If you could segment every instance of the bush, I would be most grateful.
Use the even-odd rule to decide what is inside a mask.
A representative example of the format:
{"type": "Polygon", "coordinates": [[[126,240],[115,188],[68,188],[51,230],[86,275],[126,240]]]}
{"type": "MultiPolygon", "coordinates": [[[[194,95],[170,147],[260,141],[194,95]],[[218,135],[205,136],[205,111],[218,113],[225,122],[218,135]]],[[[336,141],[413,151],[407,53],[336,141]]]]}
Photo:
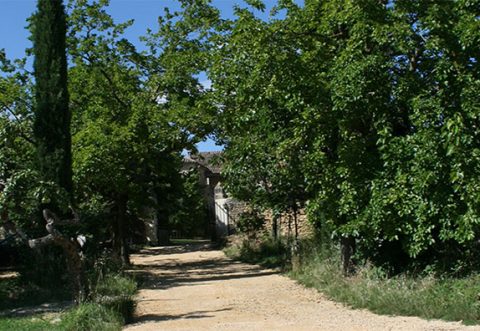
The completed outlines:
{"type": "Polygon", "coordinates": [[[91,303],[85,303],[87,304],[82,304],[66,313],[65,313],[59,326],[61,330],[70,331],[115,331],[120,330],[123,324],[122,316],[110,309],[99,304],[91,303]]]}
{"type": "Polygon", "coordinates": [[[25,279],[21,279],[18,277],[7,279],[0,279],[0,310],[9,309],[25,306],[30,306],[40,304],[47,302],[70,300],[71,298],[71,294],[69,290],[59,286],[56,288],[51,285],[47,288],[43,288],[31,283],[25,282],[25,279]]]}
{"type": "Polygon", "coordinates": [[[53,292],[71,292],[71,281],[70,276],[67,270],[65,254],[62,248],[54,245],[45,246],[38,249],[31,249],[25,245],[19,247],[18,251],[20,256],[18,269],[23,283],[33,285],[45,290],[50,290],[53,292]]]}
{"type": "MultiPolygon", "coordinates": [[[[96,284],[92,293],[92,302],[88,303],[84,303],[74,308],[63,313],[59,316],[60,322],[55,323],[49,318],[39,315],[27,318],[0,318],[0,330],[46,330],[50,331],[59,330],[71,331],[120,330],[125,322],[130,322],[133,315],[135,305],[133,300],[136,292],[136,284],[132,279],[119,275],[107,275],[96,284]]],[[[7,299],[8,292],[6,287],[14,286],[16,284],[13,279],[8,282],[0,283],[4,285],[0,289],[0,299],[7,299]]],[[[22,303],[27,304],[37,303],[36,295],[31,296],[23,300],[22,303]]]]}
{"type": "Polygon", "coordinates": [[[246,211],[240,214],[238,219],[235,225],[237,230],[241,233],[246,235],[250,239],[255,239],[262,229],[264,229],[265,223],[265,219],[258,211],[252,210],[254,211],[246,211]]]}
{"type": "Polygon", "coordinates": [[[240,260],[245,262],[259,264],[266,267],[280,267],[284,269],[289,268],[290,252],[286,243],[279,240],[276,241],[270,238],[266,238],[258,243],[252,243],[251,241],[247,240],[242,241],[240,245],[232,245],[224,249],[225,254],[231,258],[240,260]]]}
{"type": "Polygon", "coordinates": [[[137,290],[137,285],[135,281],[124,276],[118,275],[108,275],[97,283],[93,293],[92,292],[93,301],[106,307],[121,315],[125,321],[127,323],[131,322],[135,306],[134,296],[137,290]]]}

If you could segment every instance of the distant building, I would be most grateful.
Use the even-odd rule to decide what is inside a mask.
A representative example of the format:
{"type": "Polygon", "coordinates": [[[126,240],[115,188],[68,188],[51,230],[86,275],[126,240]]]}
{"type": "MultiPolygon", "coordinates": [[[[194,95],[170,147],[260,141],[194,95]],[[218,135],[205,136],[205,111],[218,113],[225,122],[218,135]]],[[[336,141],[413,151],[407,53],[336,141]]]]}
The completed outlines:
{"type": "Polygon", "coordinates": [[[221,171],[222,169],[222,152],[201,152],[197,154],[186,156],[183,162],[182,172],[186,172],[195,169],[198,171],[200,184],[204,189],[204,194],[208,209],[212,229],[216,238],[221,238],[227,236],[235,231],[235,222],[238,216],[244,208],[245,204],[229,197],[222,185],[221,171]]]}
{"type": "MultiPolygon", "coordinates": [[[[207,201],[211,223],[211,227],[214,231],[216,238],[222,238],[234,233],[236,229],[236,222],[241,214],[249,209],[247,203],[240,201],[228,196],[222,185],[222,179],[221,175],[222,165],[222,152],[202,152],[195,155],[185,156],[182,171],[189,171],[195,168],[198,171],[200,184],[204,187],[205,200],[207,201]]],[[[308,221],[304,208],[300,208],[295,216],[292,211],[283,213],[277,217],[275,227],[274,224],[274,217],[271,211],[265,211],[263,215],[266,221],[266,229],[270,229],[273,234],[274,229],[278,236],[292,237],[297,232],[300,237],[308,237],[313,235],[313,226],[308,221]]]]}

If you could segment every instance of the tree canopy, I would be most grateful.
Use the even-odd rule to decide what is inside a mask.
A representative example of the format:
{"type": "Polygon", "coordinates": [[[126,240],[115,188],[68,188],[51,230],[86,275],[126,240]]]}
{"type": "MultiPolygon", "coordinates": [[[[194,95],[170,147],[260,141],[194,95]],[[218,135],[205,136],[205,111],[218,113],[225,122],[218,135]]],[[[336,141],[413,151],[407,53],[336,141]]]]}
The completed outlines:
{"type": "MultiPolygon", "coordinates": [[[[479,106],[480,2],[476,0],[439,1],[307,0],[301,5],[289,0],[279,0],[267,21],[255,15],[267,7],[260,1],[245,1],[246,5],[234,7],[234,18],[225,18],[207,0],[182,0],[179,12],[166,11],[159,19],[159,28],[148,31],[143,40],[148,50],[139,52],[123,33],[133,22],[116,23],[104,8],[109,2],[76,0],[68,6],[69,91],[72,114],[73,171],[76,201],[89,213],[108,215],[115,233],[124,243],[130,220],[137,217],[143,204],[162,209],[158,201],[166,201],[165,210],[179,202],[176,189],[182,186],[178,172],[183,148],[192,149],[195,143],[209,135],[226,146],[223,154],[225,186],[230,193],[260,209],[281,213],[305,207],[310,221],[326,236],[357,244],[359,254],[378,263],[402,267],[433,262],[454,268],[478,252],[480,213],[480,139],[479,106]],[[199,76],[207,77],[212,86],[201,86],[199,76]]],[[[32,163],[33,126],[31,107],[34,102],[31,78],[19,67],[0,56],[3,71],[11,72],[0,78],[2,147],[0,175],[6,187],[1,199],[2,207],[20,211],[23,202],[9,197],[12,190],[36,192],[25,196],[38,196],[38,189],[30,190],[19,184],[32,163]]]]}
{"type": "MultiPolygon", "coordinates": [[[[306,204],[310,220],[330,236],[357,238],[361,253],[374,260],[400,265],[409,261],[445,261],[454,255],[473,254],[479,234],[478,176],[479,172],[478,89],[479,83],[478,48],[480,7],[478,1],[419,2],[415,1],[333,1],[311,0],[300,6],[291,1],[279,1],[270,19],[266,21],[255,16],[255,10],[265,8],[260,1],[249,1],[250,9],[237,7],[234,19],[217,19],[215,23],[196,28],[208,60],[206,69],[213,88],[208,93],[212,107],[217,109],[217,135],[226,144],[225,153],[227,186],[233,194],[263,208],[288,209],[292,200],[306,204]]],[[[187,23],[191,18],[187,9],[183,14],[187,23]]]]}

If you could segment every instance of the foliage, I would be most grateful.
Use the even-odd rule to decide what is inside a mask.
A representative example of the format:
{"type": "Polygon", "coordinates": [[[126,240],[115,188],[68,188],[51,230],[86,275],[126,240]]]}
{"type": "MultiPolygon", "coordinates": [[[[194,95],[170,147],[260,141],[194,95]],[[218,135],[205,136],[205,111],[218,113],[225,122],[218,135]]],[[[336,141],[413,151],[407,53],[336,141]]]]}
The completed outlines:
{"type": "Polygon", "coordinates": [[[331,299],[345,304],[353,308],[369,310],[379,314],[407,316],[417,316],[428,319],[441,319],[453,321],[461,321],[466,324],[480,324],[480,316],[478,308],[479,274],[473,274],[467,277],[451,277],[447,275],[436,275],[426,272],[422,274],[406,273],[391,276],[388,270],[368,264],[359,267],[355,276],[351,277],[344,277],[339,267],[340,263],[340,252],[337,246],[333,246],[328,240],[320,244],[318,240],[302,242],[302,247],[299,253],[301,264],[296,270],[291,270],[289,251],[287,244],[264,237],[262,242],[256,245],[250,241],[244,241],[239,244],[226,247],[224,251],[229,257],[250,263],[254,263],[269,267],[280,267],[287,271],[287,275],[308,287],[312,287],[320,291],[331,299]]]}
{"type": "Polygon", "coordinates": [[[258,211],[254,210],[245,211],[240,214],[235,224],[237,230],[241,233],[246,235],[250,240],[255,239],[260,232],[264,229],[265,225],[265,218],[258,211]]]}
{"type": "MultiPolygon", "coordinates": [[[[280,1],[267,21],[254,15],[265,8],[261,1],[248,1],[246,7],[235,6],[233,19],[222,18],[219,11],[204,0],[183,0],[180,12],[165,12],[156,31],[150,30],[143,40],[148,49],[141,53],[123,36],[133,21],[117,24],[104,10],[109,1],[71,0],[69,7],[68,49],[71,60],[68,87],[71,97],[75,196],[91,227],[105,239],[112,233],[115,252],[128,263],[127,240],[132,231],[131,224],[148,208],[155,208],[165,220],[179,221],[188,217],[179,213],[172,217],[179,201],[181,151],[212,133],[225,147],[224,176],[228,192],[262,211],[270,209],[276,214],[304,207],[318,230],[332,239],[357,239],[358,261],[368,260],[396,273],[433,264],[433,269],[460,275],[478,267],[478,253],[480,206],[479,86],[480,8],[478,1],[386,1],[308,0],[301,7],[293,1],[280,1]],[[200,85],[199,76],[206,74],[212,87],[200,85]]],[[[35,146],[32,142],[34,97],[36,92],[22,61],[9,62],[0,51],[1,70],[7,73],[0,78],[0,180],[5,188],[0,197],[0,210],[18,223],[29,224],[42,196],[48,197],[44,204],[63,194],[54,181],[43,179],[34,159],[35,146]]],[[[190,191],[196,190],[190,178],[182,185],[190,191]]],[[[200,212],[198,200],[192,201],[193,211],[200,212]]]]}
{"type": "MultiPolygon", "coordinates": [[[[30,29],[32,33],[35,83],[32,76],[26,68],[26,59],[10,61],[2,54],[1,59],[1,69],[4,73],[1,78],[0,115],[0,133],[2,144],[0,154],[1,165],[0,176],[0,208],[3,221],[12,221],[30,238],[44,235],[44,224],[39,212],[47,206],[63,215],[72,201],[70,134],[70,116],[68,104],[67,80],[66,76],[65,31],[66,27],[64,9],[61,1],[39,1],[38,10],[30,19],[30,29]]],[[[64,260],[55,248],[41,250],[41,254],[19,249],[22,266],[20,270],[27,283],[34,283],[40,287],[64,286],[62,276],[65,266],[64,260]],[[44,268],[40,273],[35,267],[44,268]]]]}
{"type": "Polygon", "coordinates": [[[0,318],[0,330],[17,330],[32,331],[36,331],[59,330],[47,320],[43,318],[34,316],[36,317],[14,318],[0,318]]]}
{"type": "MultiPolygon", "coordinates": [[[[37,185],[39,178],[37,166],[34,161],[35,149],[32,136],[32,110],[34,101],[32,77],[25,68],[25,60],[11,61],[3,57],[0,62],[0,68],[3,73],[0,78],[0,183],[2,187],[2,194],[0,194],[0,209],[2,215],[8,215],[10,219],[25,225],[31,226],[31,220],[37,218],[35,214],[39,211],[39,189],[37,185]]],[[[50,184],[46,182],[42,183],[46,186],[50,184]]]]}
{"type": "Polygon", "coordinates": [[[29,317],[17,318],[0,318],[0,330],[6,330],[45,331],[49,330],[56,331],[101,331],[105,330],[110,331],[114,331],[121,330],[123,322],[120,316],[111,310],[97,304],[86,303],[78,306],[61,314],[54,314],[49,316],[45,315],[34,315],[29,317]]]}
{"type": "Polygon", "coordinates": [[[119,275],[109,275],[104,278],[96,285],[95,290],[95,296],[122,296],[131,297],[135,294],[136,290],[136,283],[132,279],[119,275]]]}
{"type": "MultiPolygon", "coordinates": [[[[479,74],[478,49],[480,8],[474,0],[436,3],[408,1],[379,1],[311,0],[300,6],[291,1],[281,1],[268,20],[257,18],[253,9],[236,7],[234,19],[226,20],[214,15],[215,10],[200,1],[186,2],[176,24],[189,27],[202,37],[197,38],[199,56],[208,60],[200,66],[207,73],[213,87],[206,94],[212,108],[217,110],[217,138],[226,144],[224,170],[227,190],[236,197],[247,201],[260,208],[281,212],[307,205],[309,219],[320,229],[334,238],[357,238],[360,253],[378,263],[402,269],[434,263],[450,270],[462,260],[464,251],[474,252],[479,235],[478,179],[479,175],[478,140],[478,94],[479,74]],[[190,21],[194,18],[208,22],[204,28],[190,21]],[[399,250],[400,254],[388,257],[392,249],[399,250]],[[201,13],[195,16],[191,12],[194,8],[201,13]]],[[[261,2],[250,2],[254,9],[262,7],[261,2]]]]}
{"type": "MultiPolygon", "coordinates": [[[[134,307],[134,296],[138,288],[135,281],[130,278],[116,274],[110,273],[105,275],[95,283],[91,291],[90,303],[83,303],[76,307],[51,317],[47,316],[33,316],[29,318],[0,318],[0,329],[7,325],[14,325],[13,329],[30,330],[45,330],[49,329],[58,330],[120,330],[122,325],[132,319],[134,307]]],[[[1,279],[0,286],[1,309],[9,309],[34,305],[52,301],[69,299],[67,294],[58,284],[55,289],[47,286],[39,287],[32,284],[27,284],[17,277],[10,279],[1,279]]]]}
{"type": "MultiPolygon", "coordinates": [[[[13,61],[6,58],[4,52],[0,50],[0,69],[2,73],[0,80],[0,179],[2,187],[2,194],[0,198],[0,209],[13,221],[28,230],[39,227],[36,223],[39,218],[40,205],[52,204],[55,200],[61,210],[65,210],[71,202],[67,187],[62,187],[59,183],[57,175],[46,176],[39,164],[37,149],[43,138],[35,138],[34,127],[43,115],[36,113],[37,98],[41,95],[46,98],[42,107],[43,111],[50,107],[48,103],[58,103],[59,119],[62,123],[63,114],[69,118],[68,109],[60,109],[68,96],[64,94],[60,100],[53,99],[46,100],[52,96],[45,92],[37,93],[36,83],[32,74],[26,66],[27,59],[18,59],[13,61]]],[[[34,33],[36,24],[44,24],[48,18],[60,19],[57,34],[61,32],[61,24],[63,10],[60,2],[50,3],[43,2],[42,6],[46,5],[48,10],[44,15],[34,14],[30,20],[30,31],[34,33]],[[56,10],[59,18],[52,12],[56,10]]],[[[50,92],[54,85],[60,85],[66,83],[59,73],[50,81],[43,75],[43,83],[50,92]]],[[[38,59],[36,66],[48,66],[51,59],[38,59]]],[[[57,55],[62,59],[61,42],[55,42],[57,55]]],[[[39,57],[47,56],[45,48],[39,47],[39,57]]],[[[61,141],[61,136],[55,136],[54,140],[48,144],[55,144],[61,141]]],[[[44,167],[52,165],[58,161],[51,160],[44,167]]],[[[39,35],[38,38],[53,38],[53,36],[43,36],[39,35]]],[[[39,68],[38,71],[47,72],[47,68],[39,68]]],[[[47,124],[52,125],[55,121],[49,119],[47,124]]],[[[65,144],[69,144],[70,137],[66,137],[65,144]]],[[[50,133],[55,134],[56,129],[49,129],[50,133]]],[[[51,70],[63,71],[60,67],[51,70]]],[[[46,117],[55,115],[47,112],[46,117]]],[[[46,149],[56,149],[53,145],[46,149]]],[[[43,155],[48,158],[53,156],[43,155]]],[[[44,133],[43,129],[37,128],[44,133]]]]}
{"type": "Polygon", "coordinates": [[[290,251],[287,243],[267,237],[268,238],[263,238],[257,243],[250,240],[244,240],[236,244],[230,245],[225,248],[224,251],[227,256],[231,258],[240,260],[249,263],[259,264],[266,267],[271,268],[279,267],[285,270],[290,269],[290,251]]]}
{"type": "MultiPolygon", "coordinates": [[[[67,86],[66,29],[67,29],[64,8],[62,0],[38,0],[38,12],[34,14],[31,24],[34,57],[35,93],[35,110],[33,120],[33,136],[35,140],[35,145],[39,161],[39,171],[44,181],[56,183],[71,196],[72,188],[71,144],[69,100],[67,86]]],[[[51,207],[60,208],[53,203],[51,207]]]]}
{"type": "MultiPolygon", "coordinates": [[[[191,134],[182,128],[177,112],[193,107],[194,100],[187,90],[194,94],[197,87],[190,79],[171,76],[169,63],[162,54],[157,55],[155,50],[140,53],[123,35],[133,21],[116,24],[104,9],[108,1],[88,3],[83,1],[71,1],[69,23],[70,27],[69,48],[74,65],[70,71],[70,85],[73,113],[74,178],[77,189],[76,196],[82,207],[91,214],[99,213],[106,214],[111,223],[103,226],[113,230],[113,243],[115,251],[124,263],[128,263],[127,239],[133,231],[132,224],[135,219],[140,219],[146,208],[155,208],[160,220],[165,222],[174,209],[181,181],[179,172],[181,159],[180,151],[191,145],[191,134]]],[[[159,42],[163,40],[160,34],[154,37],[159,42]]]]}
{"type": "Polygon", "coordinates": [[[177,230],[186,237],[205,236],[206,233],[201,232],[208,227],[207,208],[207,202],[203,191],[205,188],[201,188],[198,171],[194,170],[183,174],[182,177],[182,184],[177,192],[178,196],[178,200],[176,204],[176,210],[171,213],[169,221],[171,225],[171,228],[177,230]]]}
{"type": "Polygon", "coordinates": [[[226,142],[224,170],[226,189],[234,195],[262,209],[271,208],[278,212],[285,212],[306,200],[305,184],[299,169],[303,156],[302,149],[293,138],[295,124],[294,120],[298,105],[295,94],[297,88],[306,88],[297,85],[295,76],[298,72],[294,55],[296,44],[294,40],[283,40],[277,30],[282,28],[279,22],[267,23],[257,18],[247,9],[236,8],[237,19],[229,23],[228,33],[221,31],[217,39],[213,39],[211,66],[207,70],[213,86],[210,96],[215,103],[220,104],[218,125],[220,138],[226,142]]]}
{"type": "Polygon", "coordinates": [[[70,292],[58,286],[55,287],[49,286],[40,287],[31,282],[27,283],[22,279],[18,277],[7,278],[0,281],[0,310],[10,309],[41,304],[54,300],[60,300],[58,301],[68,300],[71,296],[70,292]]]}

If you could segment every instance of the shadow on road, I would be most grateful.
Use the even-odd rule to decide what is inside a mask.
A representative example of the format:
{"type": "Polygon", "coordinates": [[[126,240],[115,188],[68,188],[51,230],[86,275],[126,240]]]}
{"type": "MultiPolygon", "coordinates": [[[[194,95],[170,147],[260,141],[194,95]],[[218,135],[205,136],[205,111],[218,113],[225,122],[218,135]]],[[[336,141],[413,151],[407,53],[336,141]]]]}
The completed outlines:
{"type": "Polygon", "coordinates": [[[136,319],[135,323],[156,322],[171,320],[180,319],[199,319],[204,318],[213,317],[212,313],[227,311],[231,310],[231,308],[226,308],[222,309],[207,311],[198,311],[190,312],[185,314],[171,315],[167,314],[163,315],[157,314],[151,314],[143,315],[136,319]]]}
{"type": "Polygon", "coordinates": [[[278,273],[278,271],[266,269],[260,267],[256,265],[250,265],[224,258],[210,258],[207,254],[200,260],[189,260],[183,257],[192,252],[199,251],[210,251],[214,249],[205,244],[197,244],[193,245],[171,246],[144,249],[133,259],[137,261],[130,273],[134,275],[139,282],[142,289],[166,289],[179,286],[196,285],[200,285],[208,282],[267,276],[278,273]],[[165,257],[160,258],[161,255],[168,255],[166,259],[165,257]],[[174,257],[168,256],[176,254],[174,257]],[[154,256],[158,256],[157,260],[154,256]]]}
{"type": "Polygon", "coordinates": [[[141,256],[164,255],[177,254],[198,251],[205,251],[210,250],[215,246],[211,241],[205,240],[196,240],[198,241],[193,241],[189,243],[188,242],[183,244],[164,246],[158,247],[153,247],[142,249],[135,253],[135,255],[141,256]]]}

